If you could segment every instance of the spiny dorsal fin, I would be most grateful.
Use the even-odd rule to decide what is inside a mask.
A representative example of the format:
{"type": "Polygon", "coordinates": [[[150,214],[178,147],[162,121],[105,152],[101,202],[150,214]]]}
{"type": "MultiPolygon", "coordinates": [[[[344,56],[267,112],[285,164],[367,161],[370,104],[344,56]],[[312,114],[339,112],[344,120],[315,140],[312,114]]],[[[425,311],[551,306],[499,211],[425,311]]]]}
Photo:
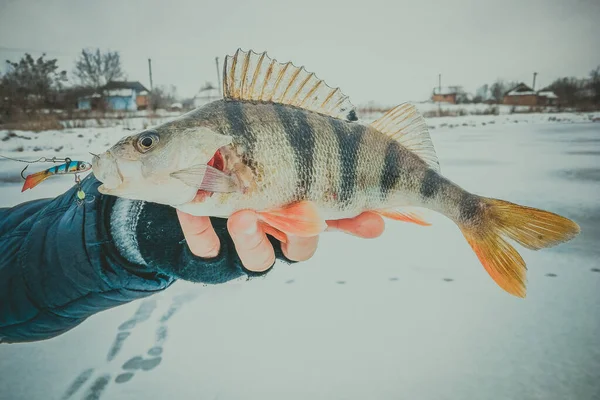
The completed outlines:
{"type": "Polygon", "coordinates": [[[252,51],[246,52],[239,48],[234,55],[225,57],[223,84],[224,99],[270,102],[294,106],[337,118],[352,121],[357,121],[355,108],[349,100],[347,96],[343,94],[339,88],[333,88],[302,67],[298,67],[289,62],[284,64],[270,58],[266,52],[259,54],[252,51]]]}
{"type": "Polygon", "coordinates": [[[415,106],[409,103],[403,103],[390,110],[380,118],[372,123],[371,126],[386,135],[396,140],[405,147],[416,154],[428,164],[433,169],[437,172],[441,172],[438,160],[425,120],[417,110],[415,106]]]}

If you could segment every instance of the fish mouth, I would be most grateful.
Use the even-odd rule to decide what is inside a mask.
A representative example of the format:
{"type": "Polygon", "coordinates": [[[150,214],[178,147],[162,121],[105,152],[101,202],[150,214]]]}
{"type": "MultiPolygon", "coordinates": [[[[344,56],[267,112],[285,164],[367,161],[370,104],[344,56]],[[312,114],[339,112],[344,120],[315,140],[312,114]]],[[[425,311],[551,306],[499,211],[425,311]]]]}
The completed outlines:
{"type": "Polygon", "coordinates": [[[102,182],[105,188],[110,189],[115,189],[123,183],[124,179],[119,168],[117,161],[111,153],[108,151],[100,155],[94,155],[92,162],[92,168],[97,179],[102,182]]]}

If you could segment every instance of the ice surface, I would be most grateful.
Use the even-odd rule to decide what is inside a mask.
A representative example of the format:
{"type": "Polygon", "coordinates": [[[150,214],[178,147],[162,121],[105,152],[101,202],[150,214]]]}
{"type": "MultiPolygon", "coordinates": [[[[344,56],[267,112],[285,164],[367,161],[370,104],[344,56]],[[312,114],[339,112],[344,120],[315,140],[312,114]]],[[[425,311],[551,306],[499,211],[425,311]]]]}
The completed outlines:
{"type": "MultiPolygon", "coordinates": [[[[373,241],[334,234],[323,234],[318,252],[310,261],[292,266],[278,265],[266,278],[208,287],[180,282],[157,296],[98,314],[70,332],[46,342],[19,345],[0,345],[0,399],[98,398],[103,399],[433,399],[600,399],[600,182],[600,123],[590,122],[595,116],[539,114],[428,119],[443,174],[468,190],[554,211],[575,219],[582,227],[582,235],[568,244],[538,252],[518,248],[529,266],[528,298],[521,300],[502,292],[487,275],[455,225],[440,215],[430,215],[431,228],[389,221],[385,235],[373,241]]],[[[72,130],[68,132],[17,133],[38,139],[11,138],[0,142],[0,154],[24,145],[23,152],[9,151],[10,156],[30,157],[73,152],[73,157],[101,150],[128,132],[119,127],[72,130]],[[64,151],[54,152],[52,148],[63,145],[64,151]],[[45,150],[33,151],[36,144],[45,150]]],[[[9,206],[32,198],[57,195],[71,185],[70,179],[54,178],[21,195],[18,173],[21,166],[0,160],[0,206],[9,206]]]]}

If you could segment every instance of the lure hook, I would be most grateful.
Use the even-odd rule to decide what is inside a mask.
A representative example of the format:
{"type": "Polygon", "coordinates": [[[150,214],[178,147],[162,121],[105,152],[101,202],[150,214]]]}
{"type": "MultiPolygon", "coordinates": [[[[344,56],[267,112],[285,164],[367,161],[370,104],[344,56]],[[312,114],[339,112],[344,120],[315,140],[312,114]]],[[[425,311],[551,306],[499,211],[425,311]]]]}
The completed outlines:
{"type": "Polygon", "coordinates": [[[26,165],[21,172],[21,176],[25,181],[26,179],[26,177],[24,175],[25,170],[28,168],[28,165],[26,165]]]}

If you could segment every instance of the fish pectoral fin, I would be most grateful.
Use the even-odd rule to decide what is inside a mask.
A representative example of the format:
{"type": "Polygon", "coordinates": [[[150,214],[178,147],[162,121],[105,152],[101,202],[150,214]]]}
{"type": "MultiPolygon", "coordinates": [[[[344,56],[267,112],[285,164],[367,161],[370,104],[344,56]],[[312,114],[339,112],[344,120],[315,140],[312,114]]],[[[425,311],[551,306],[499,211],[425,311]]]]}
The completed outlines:
{"type": "Polygon", "coordinates": [[[316,205],[309,201],[302,201],[287,205],[281,208],[271,210],[258,213],[260,220],[277,230],[285,234],[293,235],[301,237],[308,237],[315,236],[323,232],[327,227],[325,220],[319,216],[318,210],[316,205]]]}
{"type": "Polygon", "coordinates": [[[430,226],[431,224],[426,221],[416,212],[412,211],[409,209],[404,210],[396,209],[388,209],[384,210],[375,210],[374,212],[384,217],[399,221],[414,223],[418,225],[425,226],[430,226]]]}
{"type": "Polygon", "coordinates": [[[208,165],[194,165],[194,166],[171,173],[171,176],[184,182],[186,185],[210,192],[227,193],[241,191],[241,187],[239,182],[235,177],[208,165]]]}

